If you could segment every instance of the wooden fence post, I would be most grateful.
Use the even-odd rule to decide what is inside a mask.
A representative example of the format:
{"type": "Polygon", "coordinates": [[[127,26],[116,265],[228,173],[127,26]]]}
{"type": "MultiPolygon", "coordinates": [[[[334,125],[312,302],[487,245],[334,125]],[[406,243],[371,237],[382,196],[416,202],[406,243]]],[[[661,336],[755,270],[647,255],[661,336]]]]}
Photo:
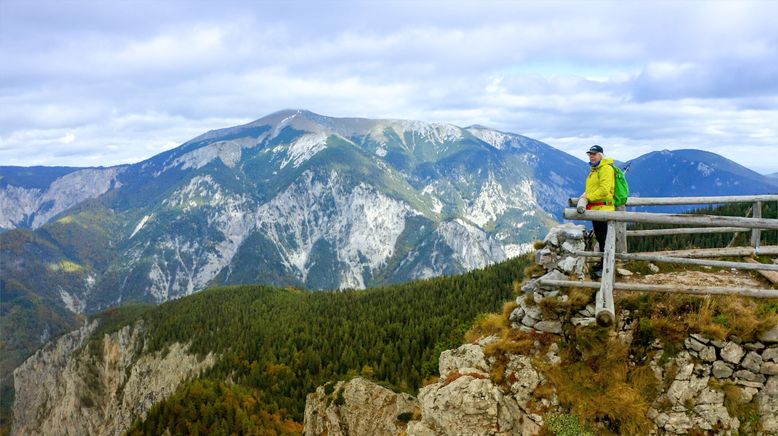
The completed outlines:
{"type": "Polygon", "coordinates": [[[600,288],[596,295],[596,308],[595,310],[597,323],[602,326],[612,326],[615,322],[615,312],[613,296],[613,288],[615,272],[615,253],[616,227],[614,221],[608,221],[608,228],[603,257],[603,267],[600,288]]]}
{"type": "MultiPolygon", "coordinates": [[[[626,228],[626,222],[617,222],[615,226],[616,230],[616,252],[621,253],[627,253],[628,249],[627,245],[626,228]]],[[[626,210],[625,206],[617,206],[616,209],[618,211],[624,211],[626,210]]]]}
{"type": "MultiPolygon", "coordinates": [[[[759,247],[761,237],[761,233],[760,229],[753,229],[751,233],[751,246],[755,248],[755,249],[759,247]]],[[[753,203],[752,212],[752,218],[762,218],[761,210],[762,211],[762,201],[757,201],[753,203]]]]}

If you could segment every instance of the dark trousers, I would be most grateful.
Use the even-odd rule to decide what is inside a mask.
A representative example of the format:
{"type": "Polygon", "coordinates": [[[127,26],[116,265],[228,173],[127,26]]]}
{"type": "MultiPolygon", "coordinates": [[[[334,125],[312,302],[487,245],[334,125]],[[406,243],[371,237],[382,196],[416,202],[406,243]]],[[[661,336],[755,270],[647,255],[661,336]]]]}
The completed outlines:
{"type": "Polygon", "coordinates": [[[592,221],[593,228],[595,236],[598,242],[600,248],[600,252],[604,252],[605,244],[607,233],[608,226],[607,225],[607,221],[592,221]]]}

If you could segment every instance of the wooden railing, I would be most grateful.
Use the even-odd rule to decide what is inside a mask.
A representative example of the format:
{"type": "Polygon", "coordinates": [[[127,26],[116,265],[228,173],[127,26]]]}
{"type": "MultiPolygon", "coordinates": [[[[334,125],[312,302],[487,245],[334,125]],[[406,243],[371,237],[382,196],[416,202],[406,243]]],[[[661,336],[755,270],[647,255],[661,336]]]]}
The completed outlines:
{"type": "MultiPolygon", "coordinates": [[[[638,212],[616,211],[604,211],[586,210],[580,214],[575,208],[565,209],[564,218],[573,220],[608,221],[608,232],[603,253],[590,251],[580,251],[573,253],[579,256],[604,258],[601,282],[541,279],[541,284],[552,286],[571,286],[597,288],[596,305],[596,317],[599,325],[612,325],[615,321],[613,290],[668,292],[703,294],[731,294],[762,298],[778,298],[778,290],[729,287],[703,287],[625,283],[615,283],[615,260],[633,260],[742,269],[774,272],[778,272],[778,265],[749,262],[734,262],[697,258],[760,255],[778,255],[778,245],[760,246],[761,230],[778,230],[778,219],[762,218],[762,203],[769,201],[778,201],[778,195],[755,195],[749,196],[645,198],[636,197],[628,199],[627,206],[687,205],[702,204],[753,203],[750,217],[739,217],[638,212]],[[724,232],[744,232],[751,231],[751,245],[747,247],[728,247],[708,249],[696,249],[641,253],[627,253],[626,237],[724,232]],[[696,226],[687,228],[626,231],[626,222],[696,226]]],[[[570,199],[570,206],[578,204],[579,199],[570,199]]]]}

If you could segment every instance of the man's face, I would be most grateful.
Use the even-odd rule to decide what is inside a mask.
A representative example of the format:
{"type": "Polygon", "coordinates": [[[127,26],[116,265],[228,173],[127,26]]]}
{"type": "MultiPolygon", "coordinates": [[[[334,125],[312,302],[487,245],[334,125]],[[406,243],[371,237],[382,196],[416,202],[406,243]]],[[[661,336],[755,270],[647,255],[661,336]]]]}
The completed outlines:
{"type": "Polygon", "coordinates": [[[603,157],[601,153],[587,153],[589,158],[590,163],[592,163],[593,164],[598,162],[601,161],[602,157],[603,157]]]}

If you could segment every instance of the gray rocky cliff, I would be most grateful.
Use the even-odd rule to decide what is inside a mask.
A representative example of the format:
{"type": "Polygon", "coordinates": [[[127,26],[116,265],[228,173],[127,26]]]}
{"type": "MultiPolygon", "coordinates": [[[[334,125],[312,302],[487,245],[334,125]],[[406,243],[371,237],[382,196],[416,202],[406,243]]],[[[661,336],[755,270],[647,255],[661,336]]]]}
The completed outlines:
{"type": "Polygon", "coordinates": [[[127,166],[119,166],[106,168],[89,168],[72,172],[56,179],[46,189],[18,187],[11,184],[0,188],[0,229],[11,229],[19,227],[27,227],[35,229],[48,222],[51,218],[69,208],[85,200],[98,197],[111,189],[120,186],[117,177],[127,166]]]}
{"type": "Polygon", "coordinates": [[[143,417],[152,405],[172,394],[182,381],[194,376],[202,370],[213,365],[215,359],[212,354],[201,359],[187,352],[187,346],[177,343],[170,346],[167,353],[143,353],[145,330],[142,321],[126,326],[117,332],[105,335],[101,338],[92,338],[98,323],[93,322],[50,343],[30,357],[13,372],[16,395],[13,409],[14,423],[12,435],[36,434],[47,435],[111,435],[124,433],[135,418],[143,417]]]}

